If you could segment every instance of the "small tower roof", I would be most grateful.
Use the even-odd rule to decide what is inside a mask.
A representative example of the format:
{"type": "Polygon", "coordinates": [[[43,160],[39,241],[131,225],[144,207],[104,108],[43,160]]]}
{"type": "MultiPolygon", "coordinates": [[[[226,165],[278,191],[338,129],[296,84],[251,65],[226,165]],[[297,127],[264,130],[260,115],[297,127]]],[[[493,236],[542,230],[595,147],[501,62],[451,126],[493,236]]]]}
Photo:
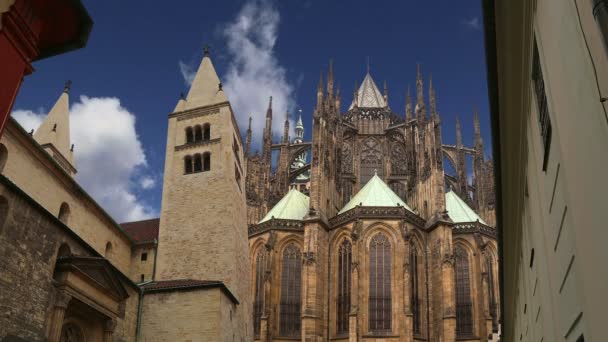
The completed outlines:
{"type": "Polygon", "coordinates": [[[295,189],[291,189],[266,215],[259,223],[262,223],[273,218],[278,219],[302,220],[309,210],[309,197],[295,189]]]}
{"type": "Polygon", "coordinates": [[[300,108],[299,112],[298,121],[297,119],[296,126],[294,127],[301,129],[303,129],[302,115],[302,111],[300,108]]]}
{"type": "Polygon", "coordinates": [[[68,81],[62,93],[40,126],[36,131],[33,138],[41,145],[51,144],[54,149],[60,153],[64,159],[73,165],[73,154],[70,147],[69,93],[70,81],[68,81]]]}
{"type": "Polygon", "coordinates": [[[368,72],[365,77],[359,88],[355,97],[349,108],[349,110],[355,107],[355,104],[357,107],[372,108],[382,108],[387,106],[386,102],[383,95],[380,91],[375,83],[372,78],[371,74],[368,72]]]}
{"type": "Polygon", "coordinates": [[[222,89],[221,82],[217,74],[207,51],[206,51],[200,65],[194,78],[186,99],[186,109],[189,109],[216,104],[228,101],[222,89]]]}
{"type": "Polygon", "coordinates": [[[445,194],[446,209],[450,218],[455,223],[473,222],[478,221],[483,224],[487,224],[475,213],[475,211],[468,206],[454,191],[451,190],[445,194]]]}
{"type": "Polygon", "coordinates": [[[411,209],[398,195],[393,192],[387,184],[383,182],[381,178],[376,175],[374,175],[360,191],[343,207],[339,214],[343,213],[359,205],[366,207],[381,207],[402,206],[411,211],[411,209]]]}

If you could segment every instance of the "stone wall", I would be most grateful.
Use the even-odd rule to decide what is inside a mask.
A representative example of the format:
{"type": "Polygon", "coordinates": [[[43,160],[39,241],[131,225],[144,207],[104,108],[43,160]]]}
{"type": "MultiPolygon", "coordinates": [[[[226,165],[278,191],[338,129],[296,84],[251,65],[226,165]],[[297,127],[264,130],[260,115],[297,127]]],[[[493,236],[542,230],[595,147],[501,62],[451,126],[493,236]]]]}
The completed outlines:
{"type": "MultiPolygon", "coordinates": [[[[7,336],[16,336],[29,341],[46,341],[52,306],[55,300],[56,289],[54,285],[53,272],[59,248],[65,243],[72,254],[87,256],[98,256],[95,250],[57,219],[3,176],[0,176],[0,200],[2,208],[0,216],[0,311],[4,313],[0,318],[0,341],[7,336]]],[[[119,317],[114,335],[117,341],[134,341],[137,316],[138,290],[132,285],[125,283],[130,296],[125,302],[124,317],[119,317]]]]}

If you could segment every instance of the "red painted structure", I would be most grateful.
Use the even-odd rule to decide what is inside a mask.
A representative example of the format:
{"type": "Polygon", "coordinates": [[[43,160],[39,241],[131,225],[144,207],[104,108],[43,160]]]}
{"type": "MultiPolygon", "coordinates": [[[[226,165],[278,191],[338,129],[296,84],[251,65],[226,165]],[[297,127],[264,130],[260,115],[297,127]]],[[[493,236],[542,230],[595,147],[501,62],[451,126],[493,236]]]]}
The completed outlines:
{"type": "Polygon", "coordinates": [[[0,0],[0,135],[1,135],[24,77],[33,72],[32,62],[41,59],[84,47],[86,43],[93,24],[91,19],[79,0],[0,0]]]}

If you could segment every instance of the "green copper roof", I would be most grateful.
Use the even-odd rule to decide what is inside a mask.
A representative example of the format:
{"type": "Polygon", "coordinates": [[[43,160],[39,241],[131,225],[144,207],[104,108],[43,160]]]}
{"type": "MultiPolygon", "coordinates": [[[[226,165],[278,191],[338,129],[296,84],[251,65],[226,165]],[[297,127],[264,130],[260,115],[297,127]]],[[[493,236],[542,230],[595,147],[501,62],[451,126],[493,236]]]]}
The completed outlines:
{"type": "Polygon", "coordinates": [[[279,219],[302,220],[309,210],[309,197],[295,189],[291,189],[266,215],[259,223],[262,223],[273,218],[279,219]]]}
{"type": "Polygon", "coordinates": [[[446,209],[450,218],[452,219],[454,223],[473,222],[478,221],[481,223],[486,224],[454,191],[451,190],[445,195],[446,203],[446,209]]]}
{"type": "Polygon", "coordinates": [[[367,183],[342,209],[339,214],[343,213],[359,205],[369,207],[379,207],[402,206],[411,211],[407,204],[384,183],[381,178],[376,175],[374,175],[367,183]]]}

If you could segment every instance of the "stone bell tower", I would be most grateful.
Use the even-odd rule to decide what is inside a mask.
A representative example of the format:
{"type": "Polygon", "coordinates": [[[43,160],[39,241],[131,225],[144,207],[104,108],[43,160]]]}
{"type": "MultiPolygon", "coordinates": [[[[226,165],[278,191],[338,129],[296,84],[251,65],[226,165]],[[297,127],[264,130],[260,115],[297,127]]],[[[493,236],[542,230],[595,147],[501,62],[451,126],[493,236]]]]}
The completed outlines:
{"type": "MultiPolygon", "coordinates": [[[[244,155],[240,133],[236,120],[206,48],[205,53],[187,96],[182,96],[169,117],[161,212],[156,280],[159,284],[175,282],[179,284],[191,282],[203,285],[209,282],[223,283],[223,294],[232,293],[232,304],[226,298],[209,304],[209,291],[187,291],[189,296],[194,293],[202,293],[200,299],[192,298],[173,301],[162,305],[175,305],[178,315],[196,302],[197,308],[208,307],[211,318],[197,317],[197,327],[183,326],[181,330],[191,332],[189,336],[175,335],[162,337],[175,340],[197,340],[238,341],[251,339],[251,307],[249,291],[249,271],[246,216],[244,155]],[[214,320],[220,316],[220,323],[214,320]]],[[[153,324],[163,325],[162,321],[153,324]]]]}

